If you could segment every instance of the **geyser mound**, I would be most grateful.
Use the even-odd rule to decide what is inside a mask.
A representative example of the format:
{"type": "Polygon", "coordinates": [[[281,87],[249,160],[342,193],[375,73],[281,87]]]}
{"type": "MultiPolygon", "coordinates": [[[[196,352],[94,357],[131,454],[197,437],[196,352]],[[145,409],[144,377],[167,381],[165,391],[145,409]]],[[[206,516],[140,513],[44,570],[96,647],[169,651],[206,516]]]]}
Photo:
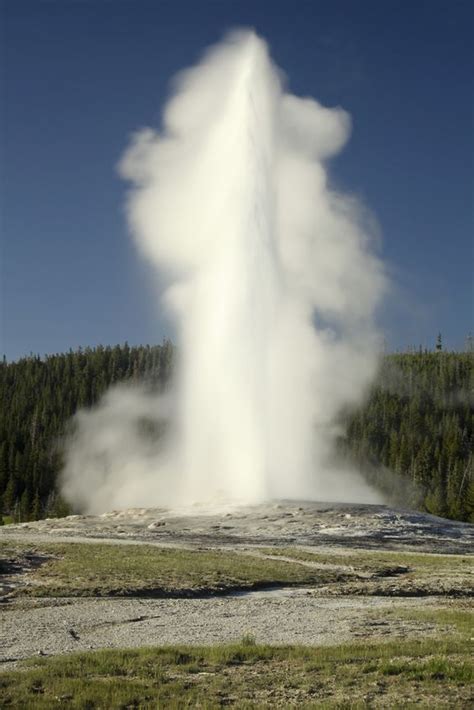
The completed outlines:
{"type": "Polygon", "coordinates": [[[383,268],[370,249],[370,220],[355,199],[341,195],[329,186],[323,161],[337,153],[349,137],[350,119],[344,110],[324,108],[311,98],[299,98],[284,91],[280,71],[271,62],[265,42],[252,32],[235,32],[206,54],[197,66],[180,74],[164,112],[162,132],[146,129],[137,134],[120,164],[120,173],[134,184],[127,201],[129,224],[141,253],[156,268],[161,306],[167,309],[176,324],[179,358],[174,379],[166,397],[126,386],[110,391],[94,411],[79,413],[63,477],[63,494],[78,507],[94,512],[139,505],[169,505],[226,500],[250,503],[272,498],[373,500],[377,498],[355,473],[343,470],[334,463],[333,447],[340,410],[358,403],[375,373],[378,349],[373,314],[384,287],[383,268]],[[168,420],[166,436],[156,441],[143,441],[138,424],[145,419],[157,423],[168,420]]]}

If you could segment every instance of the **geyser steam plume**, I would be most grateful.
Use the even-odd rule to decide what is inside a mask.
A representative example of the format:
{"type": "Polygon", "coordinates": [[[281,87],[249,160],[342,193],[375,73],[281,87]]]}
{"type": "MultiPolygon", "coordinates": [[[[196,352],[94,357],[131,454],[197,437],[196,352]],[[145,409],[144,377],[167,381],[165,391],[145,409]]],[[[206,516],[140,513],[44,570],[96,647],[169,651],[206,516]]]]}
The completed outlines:
{"type": "Polygon", "coordinates": [[[130,387],[112,390],[92,413],[79,412],[63,478],[63,494],[78,507],[94,511],[133,506],[171,505],[222,500],[253,502],[268,498],[318,498],[328,500],[374,500],[374,495],[353,472],[341,471],[332,458],[338,413],[361,400],[378,361],[373,313],[384,286],[383,269],[370,248],[367,226],[371,221],[354,199],[343,196],[329,187],[323,161],[338,152],[349,137],[350,117],[341,109],[326,109],[311,98],[299,98],[284,91],[281,75],[270,60],[265,42],[250,31],[235,32],[209,51],[197,66],[178,75],[174,92],[165,109],[161,134],[149,129],[138,132],[120,164],[121,174],[134,183],[128,199],[128,219],[139,250],[155,266],[162,290],[162,302],[176,323],[179,358],[176,376],[166,397],[130,387]],[[169,418],[166,437],[157,442],[143,439],[139,424],[143,419],[160,421],[169,418]]]}

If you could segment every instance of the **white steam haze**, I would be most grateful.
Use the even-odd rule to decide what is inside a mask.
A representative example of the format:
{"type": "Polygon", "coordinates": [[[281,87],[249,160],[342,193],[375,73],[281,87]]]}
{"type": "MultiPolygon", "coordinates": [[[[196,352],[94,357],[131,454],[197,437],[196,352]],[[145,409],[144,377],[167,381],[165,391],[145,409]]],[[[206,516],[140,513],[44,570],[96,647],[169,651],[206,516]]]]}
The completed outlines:
{"type": "Polygon", "coordinates": [[[161,289],[160,309],[166,308],[176,324],[178,359],[175,376],[166,396],[126,385],[111,390],[94,410],[79,412],[63,475],[63,495],[79,509],[95,512],[134,506],[170,506],[227,501],[251,503],[267,499],[288,498],[376,502],[377,496],[358,475],[335,464],[333,451],[340,411],[361,401],[376,371],[378,356],[374,311],[386,286],[383,268],[371,249],[370,219],[355,199],[337,193],[328,183],[324,161],[337,153],[348,139],[352,122],[345,110],[325,108],[311,98],[299,98],[285,91],[280,71],[272,64],[266,43],[251,31],[238,31],[208,51],[200,63],[176,77],[173,95],[165,107],[162,132],[146,129],[136,134],[120,165],[120,173],[133,184],[126,206],[130,227],[141,254],[154,266],[161,289]],[[168,421],[166,435],[157,443],[142,437],[139,424],[142,420],[168,421]]]}

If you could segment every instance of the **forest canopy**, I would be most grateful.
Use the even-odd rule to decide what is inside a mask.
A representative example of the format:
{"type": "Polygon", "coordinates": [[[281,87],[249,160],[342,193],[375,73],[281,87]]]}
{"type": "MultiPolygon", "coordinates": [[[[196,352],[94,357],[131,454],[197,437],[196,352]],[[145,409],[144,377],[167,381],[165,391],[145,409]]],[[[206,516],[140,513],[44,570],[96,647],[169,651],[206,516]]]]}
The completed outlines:
{"type": "MultiPolygon", "coordinates": [[[[459,520],[474,520],[473,452],[474,448],[474,391],[473,352],[443,352],[440,339],[436,350],[384,355],[377,378],[364,405],[359,410],[344,413],[342,420],[344,434],[339,438],[339,452],[353,462],[371,484],[384,493],[389,502],[459,520]]],[[[62,463],[62,439],[77,409],[91,407],[112,384],[125,381],[148,382],[154,387],[163,388],[171,375],[174,349],[168,340],[161,345],[132,347],[125,343],[121,346],[88,348],[44,357],[32,356],[10,363],[4,359],[0,366],[0,388],[3,405],[0,414],[0,519],[22,521],[69,514],[71,510],[58,494],[57,485],[62,463]]]]}

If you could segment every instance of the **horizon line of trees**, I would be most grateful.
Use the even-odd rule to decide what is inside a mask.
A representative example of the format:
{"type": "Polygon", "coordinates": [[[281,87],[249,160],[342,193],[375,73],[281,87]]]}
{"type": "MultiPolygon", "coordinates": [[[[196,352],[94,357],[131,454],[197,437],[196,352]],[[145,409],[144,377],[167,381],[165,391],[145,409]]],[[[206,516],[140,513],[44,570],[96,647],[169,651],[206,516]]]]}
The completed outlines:
{"type": "MultiPolygon", "coordinates": [[[[384,493],[389,501],[449,518],[474,522],[474,492],[473,469],[474,434],[474,378],[472,338],[468,342],[467,352],[444,352],[440,335],[434,352],[420,348],[416,351],[383,355],[378,376],[365,403],[355,411],[345,413],[342,418],[345,433],[338,441],[339,451],[356,465],[371,484],[384,493]]],[[[160,346],[101,346],[41,357],[32,355],[13,362],[1,361],[0,366],[0,389],[3,405],[0,414],[0,517],[22,521],[70,514],[71,509],[61,498],[57,488],[58,476],[62,466],[61,440],[74,413],[81,408],[91,407],[112,384],[125,381],[148,381],[159,388],[165,385],[172,371],[174,347],[170,341],[165,341],[160,346]]]]}
{"type": "MultiPolygon", "coordinates": [[[[445,348],[441,332],[439,332],[436,338],[433,350],[421,344],[415,345],[409,345],[403,348],[397,348],[393,350],[389,350],[385,338],[382,343],[381,356],[393,355],[426,354],[434,352],[467,353],[474,353],[474,336],[470,332],[465,338],[464,347],[462,350],[445,348]]],[[[19,363],[24,360],[37,359],[44,361],[54,357],[63,357],[71,354],[85,352],[92,352],[96,350],[107,350],[119,348],[131,349],[142,348],[151,348],[162,347],[159,345],[129,345],[127,340],[123,344],[88,346],[78,346],[75,348],[69,348],[67,352],[44,353],[42,354],[31,351],[26,355],[22,355],[16,358],[10,359],[4,353],[2,357],[3,364],[12,364],[19,363]]],[[[168,343],[173,347],[171,338],[163,337],[163,344],[168,343]]]]}

